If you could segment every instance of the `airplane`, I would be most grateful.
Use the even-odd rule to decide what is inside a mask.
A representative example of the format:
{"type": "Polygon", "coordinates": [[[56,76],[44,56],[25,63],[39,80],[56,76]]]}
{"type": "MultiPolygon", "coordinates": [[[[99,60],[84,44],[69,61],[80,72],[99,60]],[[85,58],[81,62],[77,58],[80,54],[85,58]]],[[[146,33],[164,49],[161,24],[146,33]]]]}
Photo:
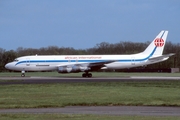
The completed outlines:
{"type": "Polygon", "coordinates": [[[160,62],[167,60],[170,56],[174,55],[174,53],[166,54],[167,55],[162,55],[167,37],[168,33],[168,31],[162,30],[150,44],[144,51],[136,54],[124,55],[37,55],[25,56],[16,58],[13,62],[7,63],[5,66],[6,69],[17,71],[21,71],[21,76],[24,77],[26,71],[56,71],[60,73],[71,73],[84,72],[81,77],[92,77],[92,73],[89,72],[96,71],[102,69],[113,69],[113,70],[125,68],[130,68],[134,67],[143,66],[160,62]]]}

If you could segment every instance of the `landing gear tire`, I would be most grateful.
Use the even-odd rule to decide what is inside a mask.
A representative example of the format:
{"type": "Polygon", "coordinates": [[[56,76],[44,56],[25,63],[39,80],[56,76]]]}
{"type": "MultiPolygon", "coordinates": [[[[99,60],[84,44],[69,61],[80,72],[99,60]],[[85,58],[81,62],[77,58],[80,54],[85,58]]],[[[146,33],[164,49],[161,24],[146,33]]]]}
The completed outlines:
{"type": "Polygon", "coordinates": [[[25,77],[25,74],[23,73],[22,72],[21,77],[25,77]]]}
{"type": "Polygon", "coordinates": [[[92,77],[92,74],[90,73],[84,73],[83,72],[82,77],[90,77],[88,78],[92,77]]]}
{"type": "Polygon", "coordinates": [[[21,77],[25,77],[25,71],[21,71],[21,77]]]}
{"type": "Polygon", "coordinates": [[[89,78],[93,76],[92,75],[90,72],[88,75],[89,78]]]}
{"type": "Polygon", "coordinates": [[[86,73],[84,73],[83,72],[82,77],[86,77],[86,73]]]}

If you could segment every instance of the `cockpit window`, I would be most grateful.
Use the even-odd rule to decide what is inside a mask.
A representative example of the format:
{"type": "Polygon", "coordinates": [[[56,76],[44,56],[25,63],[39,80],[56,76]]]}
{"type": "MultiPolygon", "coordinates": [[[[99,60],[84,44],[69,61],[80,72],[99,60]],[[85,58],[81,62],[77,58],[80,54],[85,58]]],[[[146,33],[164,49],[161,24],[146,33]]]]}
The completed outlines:
{"type": "Polygon", "coordinates": [[[18,59],[15,59],[14,62],[18,62],[18,59]]]}

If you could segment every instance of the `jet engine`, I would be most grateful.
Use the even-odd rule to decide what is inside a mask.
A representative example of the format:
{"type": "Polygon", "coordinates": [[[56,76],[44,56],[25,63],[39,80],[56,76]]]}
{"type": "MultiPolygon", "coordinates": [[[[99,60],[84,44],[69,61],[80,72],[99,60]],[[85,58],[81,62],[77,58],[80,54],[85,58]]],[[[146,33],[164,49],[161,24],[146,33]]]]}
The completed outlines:
{"type": "Polygon", "coordinates": [[[72,66],[62,66],[58,67],[58,73],[70,73],[83,72],[89,70],[90,70],[90,68],[86,66],[80,66],[74,65],[72,66]]]}

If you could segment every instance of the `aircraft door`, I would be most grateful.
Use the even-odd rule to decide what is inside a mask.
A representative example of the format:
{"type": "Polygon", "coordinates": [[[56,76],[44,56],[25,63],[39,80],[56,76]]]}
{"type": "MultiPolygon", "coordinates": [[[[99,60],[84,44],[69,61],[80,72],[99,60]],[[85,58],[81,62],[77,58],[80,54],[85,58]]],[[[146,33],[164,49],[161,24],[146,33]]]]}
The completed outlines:
{"type": "Polygon", "coordinates": [[[30,59],[28,57],[26,60],[26,66],[30,66],[30,59]]]}
{"type": "Polygon", "coordinates": [[[71,63],[71,59],[68,59],[68,63],[71,63]]]}
{"type": "Polygon", "coordinates": [[[78,62],[78,58],[76,58],[76,65],[78,62]]]}
{"type": "Polygon", "coordinates": [[[135,65],[135,57],[132,57],[131,60],[131,65],[135,65]]]}

